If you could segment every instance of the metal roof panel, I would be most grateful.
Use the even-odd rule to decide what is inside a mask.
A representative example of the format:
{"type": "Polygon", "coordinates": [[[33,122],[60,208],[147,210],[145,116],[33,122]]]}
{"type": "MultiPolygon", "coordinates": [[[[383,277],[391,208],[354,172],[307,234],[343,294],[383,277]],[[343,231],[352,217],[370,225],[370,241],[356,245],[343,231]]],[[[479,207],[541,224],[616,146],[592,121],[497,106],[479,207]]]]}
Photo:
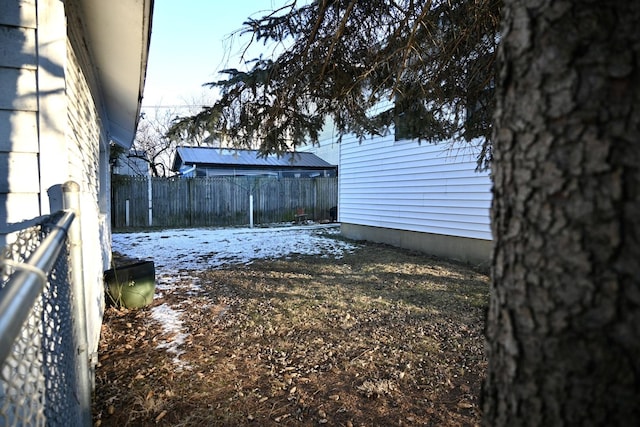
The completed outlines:
{"type": "Polygon", "coordinates": [[[197,164],[235,166],[285,167],[327,168],[336,166],[325,161],[313,153],[301,152],[288,152],[279,156],[275,155],[271,155],[264,157],[259,157],[259,150],[230,149],[226,149],[207,147],[178,147],[176,155],[180,157],[182,164],[197,164]]]}

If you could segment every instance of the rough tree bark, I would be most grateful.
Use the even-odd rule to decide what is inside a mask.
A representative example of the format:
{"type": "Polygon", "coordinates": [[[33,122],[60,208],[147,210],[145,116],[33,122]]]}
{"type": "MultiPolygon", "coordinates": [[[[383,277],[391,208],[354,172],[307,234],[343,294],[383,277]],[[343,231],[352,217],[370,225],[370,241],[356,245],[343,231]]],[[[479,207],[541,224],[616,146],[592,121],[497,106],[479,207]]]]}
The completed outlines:
{"type": "Polygon", "coordinates": [[[494,244],[492,291],[487,327],[489,367],[483,394],[486,426],[640,425],[640,29],[640,1],[505,0],[493,148],[494,202],[492,207],[494,244]]]}

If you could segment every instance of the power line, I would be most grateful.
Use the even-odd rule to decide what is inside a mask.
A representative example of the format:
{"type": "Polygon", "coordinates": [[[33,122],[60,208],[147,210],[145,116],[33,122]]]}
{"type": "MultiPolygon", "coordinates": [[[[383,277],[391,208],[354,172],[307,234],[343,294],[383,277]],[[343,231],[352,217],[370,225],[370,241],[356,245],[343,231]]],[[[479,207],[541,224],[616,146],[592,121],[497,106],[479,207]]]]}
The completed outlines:
{"type": "Polygon", "coordinates": [[[206,105],[196,104],[190,105],[183,104],[179,105],[142,105],[141,108],[144,109],[160,109],[181,108],[193,108],[197,107],[200,108],[204,108],[208,106],[206,105]]]}

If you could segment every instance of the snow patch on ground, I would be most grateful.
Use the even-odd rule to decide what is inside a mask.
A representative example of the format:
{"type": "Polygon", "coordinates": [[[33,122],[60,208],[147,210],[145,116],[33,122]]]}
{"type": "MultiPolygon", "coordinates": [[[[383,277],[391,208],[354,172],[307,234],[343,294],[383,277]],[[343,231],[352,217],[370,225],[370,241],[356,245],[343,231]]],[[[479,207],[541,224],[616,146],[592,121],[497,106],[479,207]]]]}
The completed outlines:
{"type": "Polygon", "coordinates": [[[331,235],[339,234],[339,228],[334,225],[272,228],[194,229],[183,229],[148,232],[113,234],[113,250],[130,257],[145,260],[154,260],[156,268],[156,273],[161,276],[176,277],[182,270],[202,270],[227,266],[231,264],[247,264],[257,259],[286,257],[295,254],[315,255],[323,257],[340,258],[345,251],[352,251],[356,246],[346,242],[330,238],[331,235]]]}
{"type": "MultiPolygon", "coordinates": [[[[345,241],[333,239],[341,231],[337,225],[295,226],[272,228],[183,229],[130,233],[114,233],[112,239],[112,250],[131,258],[154,261],[156,272],[156,292],[168,291],[178,284],[190,283],[190,290],[197,293],[200,289],[198,282],[190,275],[190,271],[200,271],[237,264],[249,264],[257,259],[287,257],[298,254],[340,259],[344,253],[354,251],[357,247],[345,241]]],[[[153,318],[162,324],[165,333],[173,338],[169,341],[159,344],[158,348],[165,348],[174,355],[174,362],[181,367],[187,367],[178,357],[184,352],[180,349],[188,335],[182,332],[181,310],[163,304],[152,308],[153,318]]]]}
{"type": "Polygon", "coordinates": [[[184,368],[188,367],[178,358],[185,352],[179,348],[185,341],[188,335],[182,332],[182,321],[180,318],[181,312],[175,310],[166,304],[163,304],[152,308],[152,317],[162,325],[164,334],[168,335],[172,338],[168,341],[158,344],[157,348],[166,348],[168,352],[174,354],[174,363],[184,368]]]}

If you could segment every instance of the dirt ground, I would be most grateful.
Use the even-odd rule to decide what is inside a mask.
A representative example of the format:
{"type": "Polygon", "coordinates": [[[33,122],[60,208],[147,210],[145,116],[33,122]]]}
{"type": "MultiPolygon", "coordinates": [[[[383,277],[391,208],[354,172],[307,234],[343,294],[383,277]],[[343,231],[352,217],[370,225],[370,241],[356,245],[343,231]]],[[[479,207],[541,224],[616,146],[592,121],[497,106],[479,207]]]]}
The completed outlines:
{"type": "Polygon", "coordinates": [[[358,243],[358,249],[340,259],[301,255],[282,259],[257,261],[251,264],[182,275],[173,288],[157,294],[151,307],[138,310],[108,308],[102,330],[93,412],[95,426],[189,426],[274,425],[389,426],[393,425],[472,426],[480,424],[479,395],[486,364],[483,339],[484,314],[488,299],[488,278],[484,273],[465,265],[447,262],[420,254],[377,244],[358,243]],[[165,304],[181,313],[183,335],[166,333],[152,315],[152,308],[165,304]],[[169,352],[166,344],[179,339],[178,352],[169,352]]]}

